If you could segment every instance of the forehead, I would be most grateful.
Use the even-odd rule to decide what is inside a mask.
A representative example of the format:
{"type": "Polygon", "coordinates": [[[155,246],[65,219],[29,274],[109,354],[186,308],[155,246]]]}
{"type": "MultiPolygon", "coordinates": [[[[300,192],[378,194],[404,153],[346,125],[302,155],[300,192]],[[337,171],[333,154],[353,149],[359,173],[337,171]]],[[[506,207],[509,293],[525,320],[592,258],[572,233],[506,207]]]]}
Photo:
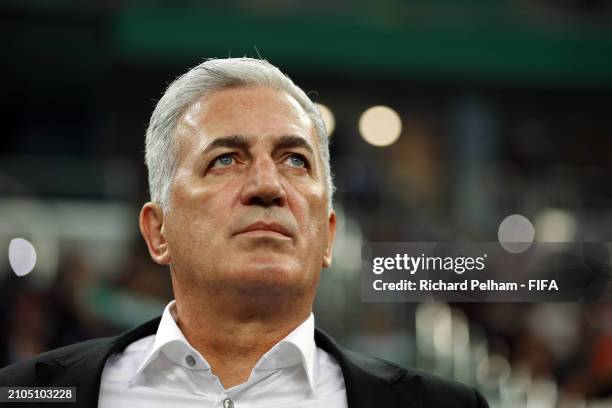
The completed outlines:
{"type": "Polygon", "coordinates": [[[297,101],[286,92],[266,87],[236,87],[213,92],[199,99],[188,107],[178,122],[176,131],[180,145],[205,143],[218,137],[233,135],[243,135],[248,138],[255,138],[268,141],[280,136],[295,135],[303,137],[315,146],[319,146],[312,121],[297,101]]]}

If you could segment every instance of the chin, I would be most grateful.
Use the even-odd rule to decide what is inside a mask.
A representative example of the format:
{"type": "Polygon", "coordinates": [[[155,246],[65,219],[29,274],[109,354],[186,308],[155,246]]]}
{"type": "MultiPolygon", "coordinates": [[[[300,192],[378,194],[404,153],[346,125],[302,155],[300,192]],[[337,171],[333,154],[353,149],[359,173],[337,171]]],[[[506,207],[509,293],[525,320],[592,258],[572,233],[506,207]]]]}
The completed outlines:
{"type": "Polygon", "coordinates": [[[299,283],[296,279],[299,275],[297,271],[282,264],[275,263],[253,262],[238,270],[234,275],[236,288],[252,293],[279,294],[285,293],[288,291],[294,290],[299,283]]]}

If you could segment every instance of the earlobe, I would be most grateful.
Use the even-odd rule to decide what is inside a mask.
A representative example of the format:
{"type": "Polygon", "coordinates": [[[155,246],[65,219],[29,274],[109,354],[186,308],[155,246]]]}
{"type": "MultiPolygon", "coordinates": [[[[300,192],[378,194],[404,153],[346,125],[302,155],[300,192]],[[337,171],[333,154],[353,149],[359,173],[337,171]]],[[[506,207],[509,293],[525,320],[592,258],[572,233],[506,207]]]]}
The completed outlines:
{"type": "Polygon", "coordinates": [[[332,265],[333,248],[333,244],[335,239],[336,229],[336,215],[334,211],[330,210],[329,214],[328,223],[328,234],[327,247],[324,256],[322,266],[324,268],[328,268],[332,265]]]}
{"type": "Polygon", "coordinates": [[[163,211],[157,203],[147,202],[141,210],[139,218],[140,231],[147,245],[151,258],[157,263],[161,265],[166,265],[170,263],[171,258],[169,248],[164,233],[164,215],[163,211]]]}

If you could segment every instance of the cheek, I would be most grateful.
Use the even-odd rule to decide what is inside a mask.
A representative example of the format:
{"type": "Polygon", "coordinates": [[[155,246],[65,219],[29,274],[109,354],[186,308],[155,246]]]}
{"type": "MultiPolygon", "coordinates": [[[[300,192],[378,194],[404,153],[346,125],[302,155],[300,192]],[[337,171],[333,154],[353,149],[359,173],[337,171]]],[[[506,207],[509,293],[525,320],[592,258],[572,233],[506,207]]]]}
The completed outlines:
{"type": "Polygon", "coordinates": [[[203,241],[214,242],[221,232],[224,231],[223,226],[228,224],[230,209],[230,201],[232,196],[231,183],[224,185],[207,185],[205,188],[197,185],[195,180],[188,189],[179,184],[173,191],[172,214],[169,231],[174,239],[180,242],[193,243],[194,245],[203,241]]]}
{"type": "Polygon", "coordinates": [[[216,183],[204,182],[202,178],[197,176],[191,176],[181,181],[173,191],[173,202],[180,207],[182,212],[189,213],[192,218],[195,213],[198,219],[205,215],[212,216],[212,219],[222,218],[239,197],[240,185],[240,181],[238,178],[230,179],[224,179],[216,183]]]}
{"type": "Polygon", "coordinates": [[[288,205],[291,211],[303,232],[307,237],[308,245],[312,245],[314,238],[315,242],[321,242],[324,231],[326,240],[327,204],[326,199],[322,191],[311,186],[286,186],[288,205]]]}

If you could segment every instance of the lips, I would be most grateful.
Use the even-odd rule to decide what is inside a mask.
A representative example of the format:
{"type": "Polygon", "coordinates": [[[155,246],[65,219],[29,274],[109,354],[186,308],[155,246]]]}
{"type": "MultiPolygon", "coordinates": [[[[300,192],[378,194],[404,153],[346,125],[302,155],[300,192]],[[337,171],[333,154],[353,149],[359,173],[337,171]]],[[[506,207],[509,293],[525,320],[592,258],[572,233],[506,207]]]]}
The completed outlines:
{"type": "Polygon", "coordinates": [[[291,232],[286,228],[280,224],[274,223],[256,222],[243,229],[238,232],[238,234],[253,232],[260,232],[258,231],[264,232],[268,231],[269,232],[275,232],[283,235],[287,237],[291,238],[292,236],[291,232]]]}

